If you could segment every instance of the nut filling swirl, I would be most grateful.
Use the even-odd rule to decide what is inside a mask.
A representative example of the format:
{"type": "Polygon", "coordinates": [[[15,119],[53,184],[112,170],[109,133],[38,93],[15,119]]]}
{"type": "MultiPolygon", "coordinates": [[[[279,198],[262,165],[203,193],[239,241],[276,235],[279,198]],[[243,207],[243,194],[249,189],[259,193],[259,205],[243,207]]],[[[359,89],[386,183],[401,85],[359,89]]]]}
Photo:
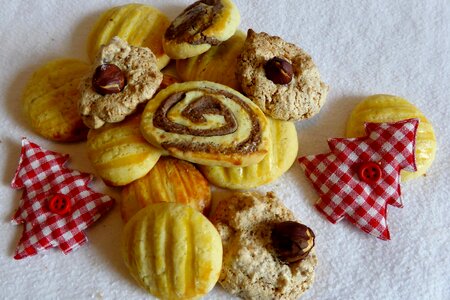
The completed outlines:
{"type": "Polygon", "coordinates": [[[236,166],[247,166],[261,161],[268,152],[270,141],[270,133],[267,120],[261,110],[248,98],[234,90],[223,85],[205,81],[193,81],[171,85],[158,93],[156,97],[149,101],[142,115],[141,131],[146,140],[156,146],[163,149],[173,156],[196,163],[207,165],[236,166]]]}
{"type": "Polygon", "coordinates": [[[213,45],[217,45],[221,42],[215,38],[206,36],[202,33],[213,24],[215,19],[221,12],[223,8],[223,5],[220,0],[202,0],[194,3],[188,7],[174,20],[165,33],[165,38],[169,40],[176,40],[180,42],[186,42],[195,45],[206,43],[213,45]]]}
{"type": "Polygon", "coordinates": [[[189,142],[174,143],[170,142],[164,142],[161,144],[164,148],[175,147],[181,150],[194,149],[198,151],[208,152],[233,153],[237,151],[244,153],[256,151],[261,141],[261,125],[256,115],[246,103],[234,95],[229,92],[205,89],[198,89],[204,94],[192,101],[181,111],[181,116],[195,124],[208,123],[205,115],[223,116],[225,124],[216,128],[209,128],[205,129],[191,128],[185,125],[172,121],[168,115],[171,109],[178,103],[186,99],[186,93],[182,92],[176,93],[163,100],[155,113],[153,121],[154,126],[168,132],[179,134],[208,137],[217,136],[222,136],[235,133],[238,128],[238,123],[232,111],[228,108],[219,100],[215,98],[218,94],[224,96],[239,105],[248,115],[251,121],[251,129],[247,139],[236,145],[219,149],[215,147],[210,143],[198,144],[193,145],[189,142]]]}

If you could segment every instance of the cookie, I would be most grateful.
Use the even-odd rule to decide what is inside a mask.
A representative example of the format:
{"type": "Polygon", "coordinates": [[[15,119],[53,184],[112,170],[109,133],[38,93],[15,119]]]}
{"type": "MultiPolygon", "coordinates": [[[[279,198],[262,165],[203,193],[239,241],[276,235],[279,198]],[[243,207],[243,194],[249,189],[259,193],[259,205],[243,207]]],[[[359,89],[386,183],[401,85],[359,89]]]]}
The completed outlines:
{"type": "Polygon", "coordinates": [[[209,212],[211,201],[211,193],[208,181],[203,176],[191,163],[174,158],[168,157],[161,157],[156,164],[147,175],[130,183],[122,189],[121,213],[122,219],[126,222],[141,209],[153,203],[166,202],[175,202],[188,205],[205,214],[209,212]]]}
{"type": "Polygon", "coordinates": [[[305,51],[293,44],[287,42],[276,36],[271,36],[266,33],[257,33],[250,29],[241,54],[238,60],[236,77],[244,93],[253,101],[268,115],[276,119],[291,121],[296,121],[309,118],[318,113],[325,102],[329,87],[321,81],[319,72],[312,59],[305,51]]]}
{"type": "Polygon", "coordinates": [[[208,180],[208,181],[217,186],[230,189],[248,189],[257,187],[275,180],[288,170],[295,160],[297,155],[298,147],[298,141],[296,129],[292,122],[277,120],[267,117],[271,134],[269,152],[261,162],[247,167],[231,167],[227,168],[218,166],[199,166],[202,172],[208,180]]]}
{"type": "Polygon", "coordinates": [[[240,54],[245,41],[246,35],[242,32],[238,30],[231,38],[217,46],[213,46],[206,52],[197,56],[182,60],[177,60],[176,63],[177,71],[182,80],[185,81],[206,80],[226,85],[236,90],[240,90],[240,86],[235,76],[236,70],[237,58],[240,54]]]}
{"type": "Polygon", "coordinates": [[[297,222],[292,212],[283,205],[273,193],[261,194],[255,192],[237,193],[219,203],[212,218],[212,222],[216,227],[221,237],[223,246],[223,267],[218,281],[227,292],[245,299],[296,299],[312,285],[314,278],[314,270],[317,264],[317,259],[314,249],[314,235],[309,228],[297,222]]]}
{"type": "Polygon", "coordinates": [[[208,51],[211,47],[217,45],[231,37],[236,30],[240,22],[240,17],[238,9],[232,1],[228,0],[202,0],[194,3],[189,6],[179,15],[174,19],[166,31],[163,37],[163,47],[168,56],[174,59],[183,59],[195,56],[208,51]]]}
{"type": "Polygon", "coordinates": [[[140,115],[135,115],[121,123],[115,124],[108,124],[99,129],[89,131],[87,142],[87,153],[90,161],[97,174],[102,178],[105,183],[111,186],[122,186],[142,177],[148,173],[157,162],[161,154],[160,150],[147,143],[140,133],[140,115]]]}
{"type": "Polygon", "coordinates": [[[114,123],[122,121],[126,116],[131,114],[135,111],[138,104],[146,102],[154,95],[162,80],[162,75],[157,66],[155,56],[148,48],[131,46],[119,38],[115,36],[108,45],[104,46],[99,53],[93,66],[92,72],[82,81],[81,88],[82,97],[79,104],[79,108],[83,121],[88,127],[96,129],[102,126],[106,123],[114,123]]]}
{"type": "Polygon", "coordinates": [[[401,180],[406,181],[424,175],[434,160],[436,151],[436,139],[433,127],[420,110],[405,99],[396,96],[388,95],[373,95],[360,102],[353,110],[348,120],[346,132],[347,137],[358,137],[365,136],[364,123],[369,122],[375,123],[392,122],[400,121],[405,119],[416,118],[420,120],[416,137],[415,152],[415,156],[417,171],[415,172],[401,171],[401,180]]]}
{"type": "Polygon", "coordinates": [[[246,97],[232,89],[220,84],[204,81],[194,81],[171,85],[158,93],[152,100],[148,102],[142,114],[141,131],[148,142],[167,151],[172,156],[192,162],[206,165],[235,166],[247,166],[261,161],[268,152],[270,134],[267,120],[261,110],[246,97]]]}
{"type": "Polygon", "coordinates": [[[189,206],[177,203],[159,203],[147,206],[132,217],[125,227],[123,237],[122,253],[126,265],[130,273],[138,283],[142,287],[155,297],[162,299],[190,299],[200,297],[208,293],[215,285],[220,273],[222,261],[222,248],[220,236],[208,219],[199,212],[189,206]]]}
{"type": "Polygon", "coordinates": [[[134,3],[112,8],[104,12],[97,21],[92,30],[89,36],[87,49],[90,60],[94,62],[96,56],[102,45],[108,44],[113,37],[117,36],[124,40],[130,45],[138,47],[148,47],[152,51],[156,58],[158,68],[161,69],[169,63],[170,59],[164,52],[162,45],[162,37],[170,22],[166,15],[154,7],[147,5],[134,3]]]}
{"type": "Polygon", "coordinates": [[[51,61],[39,68],[27,82],[22,99],[23,111],[27,120],[35,132],[47,139],[59,142],[71,142],[80,141],[86,139],[88,129],[83,123],[77,109],[78,103],[81,97],[78,87],[82,78],[89,72],[89,65],[79,60],[66,58],[51,61]]]}

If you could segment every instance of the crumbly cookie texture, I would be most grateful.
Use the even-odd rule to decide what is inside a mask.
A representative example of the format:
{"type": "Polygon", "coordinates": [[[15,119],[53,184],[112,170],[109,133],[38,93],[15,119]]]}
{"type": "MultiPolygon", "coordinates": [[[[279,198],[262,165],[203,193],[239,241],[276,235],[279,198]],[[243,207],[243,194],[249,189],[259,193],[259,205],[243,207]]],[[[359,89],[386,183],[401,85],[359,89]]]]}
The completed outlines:
{"type": "Polygon", "coordinates": [[[162,81],[162,74],[158,68],[156,58],[149,48],[130,46],[124,41],[115,36],[108,45],[103,46],[96,58],[92,71],[81,83],[81,90],[82,96],[78,106],[84,123],[91,128],[98,128],[102,126],[106,123],[114,123],[122,121],[127,116],[134,112],[138,104],[148,101],[152,97],[162,81]],[[126,85],[122,91],[117,93],[102,95],[96,92],[92,86],[92,79],[95,69],[102,64],[113,64],[119,67],[124,74],[126,79],[126,85]]]}
{"type": "Polygon", "coordinates": [[[235,193],[231,198],[221,201],[212,217],[212,221],[221,235],[224,255],[223,260],[223,265],[219,281],[225,290],[244,299],[296,299],[312,285],[314,278],[314,269],[317,264],[317,258],[313,249],[306,258],[296,263],[286,264],[279,259],[271,243],[271,228],[274,223],[286,221],[295,221],[294,214],[279,201],[271,191],[265,195],[255,192],[235,193]]]}
{"type": "Polygon", "coordinates": [[[319,72],[312,59],[305,51],[293,44],[287,42],[276,36],[271,36],[263,32],[257,33],[249,29],[244,47],[238,61],[237,71],[236,76],[245,94],[250,98],[267,114],[276,119],[291,121],[296,121],[308,118],[318,113],[325,101],[328,91],[328,87],[325,83],[321,81],[319,72]],[[292,80],[287,84],[277,84],[267,78],[264,68],[265,63],[276,56],[287,61],[292,65],[293,73],[292,80]]]}

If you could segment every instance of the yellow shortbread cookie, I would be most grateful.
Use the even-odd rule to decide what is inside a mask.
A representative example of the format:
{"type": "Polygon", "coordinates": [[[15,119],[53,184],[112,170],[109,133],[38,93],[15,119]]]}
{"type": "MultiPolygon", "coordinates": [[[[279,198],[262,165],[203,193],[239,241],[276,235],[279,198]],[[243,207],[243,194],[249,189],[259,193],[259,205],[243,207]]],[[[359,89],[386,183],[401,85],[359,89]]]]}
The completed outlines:
{"type": "Polygon", "coordinates": [[[156,57],[159,70],[169,63],[170,59],[164,52],[162,45],[162,37],[170,22],[166,16],[160,11],[152,6],[134,3],[112,8],[104,12],[97,21],[89,36],[88,43],[88,54],[92,62],[101,46],[108,43],[114,36],[118,36],[128,42],[130,45],[150,48],[156,57]]]}
{"type": "Polygon", "coordinates": [[[151,294],[161,299],[189,299],[201,297],[209,292],[217,282],[222,267],[222,248],[221,239],[216,229],[204,215],[189,206],[177,203],[159,203],[150,205],[138,212],[126,225],[124,231],[122,253],[127,267],[134,279],[146,290],[151,294]]]}
{"type": "Polygon", "coordinates": [[[157,163],[162,151],[147,143],[142,136],[139,129],[140,119],[140,115],[135,115],[121,123],[113,124],[108,124],[99,129],[89,131],[87,143],[87,150],[88,156],[94,168],[100,177],[104,180],[106,184],[114,186],[123,186],[147,174],[150,169],[157,163]]]}
{"type": "Polygon", "coordinates": [[[240,22],[240,17],[238,9],[231,0],[200,0],[190,5],[179,15],[175,18],[167,29],[163,37],[163,47],[168,56],[174,59],[184,59],[198,55],[207,51],[213,46],[217,45],[231,37],[236,30],[240,22]]]}
{"type": "Polygon", "coordinates": [[[233,89],[216,83],[205,81],[193,81],[182,83],[176,83],[161,91],[147,104],[142,115],[141,131],[147,141],[156,146],[166,150],[171,155],[191,162],[208,165],[235,166],[247,166],[261,161],[268,152],[270,133],[266,118],[260,109],[250,100],[233,89]]]}
{"type": "Polygon", "coordinates": [[[88,129],[83,123],[77,108],[78,103],[81,96],[78,88],[81,80],[89,70],[89,65],[79,60],[66,58],[51,61],[44,65],[35,72],[29,80],[26,86],[23,96],[23,107],[26,118],[34,130],[42,136],[48,139],[61,142],[70,142],[84,140],[86,137],[88,129]]]}
{"type": "Polygon", "coordinates": [[[416,138],[416,146],[415,155],[417,170],[416,172],[401,171],[401,177],[402,181],[406,181],[424,175],[427,170],[435,158],[436,146],[436,138],[432,125],[419,109],[405,99],[396,96],[388,95],[373,95],[360,102],[353,110],[348,120],[346,133],[347,137],[359,137],[365,135],[364,127],[364,123],[369,122],[377,123],[388,122],[394,122],[411,118],[416,118],[420,120],[416,138]]]}
{"type": "Polygon", "coordinates": [[[122,219],[126,222],[141,209],[151,204],[162,202],[175,202],[188,205],[203,213],[207,214],[209,210],[211,201],[211,193],[208,181],[203,176],[191,163],[170,157],[161,157],[156,164],[147,175],[130,183],[122,189],[121,213],[122,219]]]}
{"type": "Polygon", "coordinates": [[[177,72],[183,81],[206,80],[226,85],[234,89],[239,90],[241,89],[240,84],[238,83],[235,75],[236,71],[237,59],[240,54],[246,38],[246,35],[242,32],[238,30],[230,39],[216,46],[211,47],[208,51],[200,55],[190,58],[176,61],[177,72]]]}
{"type": "Polygon", "coordinates": [[[297,155],[298,147],[298,140],[295,125],[291,122],[277,120],[267,117],[271,134],[269,151],[265,158],[260,163],[245,167],[232,167],[228,168],[217,166],[200,166],[201,170],[208,180],[216,186],[232,189],[250,189],[270,182],[276,179],[289,169],[294,162],[297,155]]]}

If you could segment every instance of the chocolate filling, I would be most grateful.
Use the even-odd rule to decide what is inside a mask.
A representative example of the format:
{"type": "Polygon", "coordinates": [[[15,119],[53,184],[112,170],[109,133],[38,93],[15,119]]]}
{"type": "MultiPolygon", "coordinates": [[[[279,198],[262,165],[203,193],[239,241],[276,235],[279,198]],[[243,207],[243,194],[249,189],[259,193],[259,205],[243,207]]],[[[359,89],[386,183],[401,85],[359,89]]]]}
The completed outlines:
{"type": "Polygon", "coordinates": [[[226,124],[218,128],[212,129],[193,129],[173,122],[166,116],[174,105],[185,98],[185,93],[181,92],[173,94],[163,100],[154,114],[153,125],[158,128],[170,133],[183,134],[198,136],[219,136],[234,133],[237,129],[238,123],[233,114],[228,110],[224,104],[214,97],[214,95],[221,94],[235,102],[244,110],[248,113],[252,123],[251,130],[247,139],[234,146],[217,149],[212,143],[201,143],[183,142],[179,143],[167,142],[160,143],[163,148],[176,148],[184,151],[189,150],[210,153],[217,153],[230,154],[238,152],[243,153],[249,153],[257,151],[262,138],[261,125],[256,114],[247,103],[235,95],[221,90],[214,90],[206,88],[199,88],[207,94],[191,102],[182,112],[182,116],[194,123],[200,123],[206,121],[203,114],[218,114],[224,117],[226,124]]]}
{"type": "Polygon", "coordinates": [[[216,38],[203,35],[203,32],[212,25],[217,17],[221,12],[223,8],[223,5],[220,0],[202,0],[194,3],[186,8],[171,24],[165,32],[165,36],[166,40],[173,40],[179,42],[186,42],[193,45],[205,44],[206,43],[213,45],[217,45],[221,42],[216,38]]]}

